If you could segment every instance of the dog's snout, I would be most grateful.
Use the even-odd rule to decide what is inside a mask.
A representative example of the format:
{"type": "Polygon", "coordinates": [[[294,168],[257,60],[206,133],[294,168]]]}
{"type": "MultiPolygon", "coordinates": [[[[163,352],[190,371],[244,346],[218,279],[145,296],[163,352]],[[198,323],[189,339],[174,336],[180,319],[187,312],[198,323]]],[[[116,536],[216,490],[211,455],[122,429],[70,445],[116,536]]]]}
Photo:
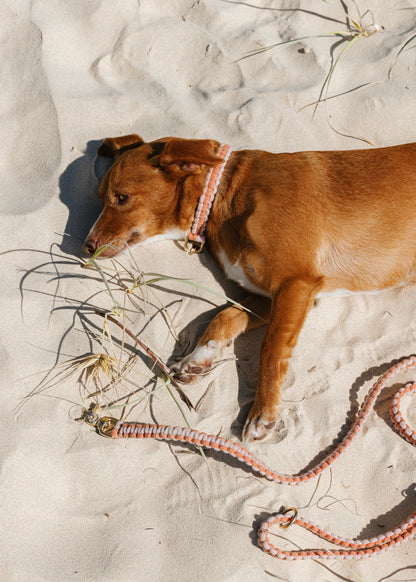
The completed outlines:
{"type": "Polygon", "coordinates": [[[87,239],[84,244],[84,250],[87,254],[92,255],[97,249],[97,240],[94,240],[96,239],[90,237],[90,238],[87,239]]]}

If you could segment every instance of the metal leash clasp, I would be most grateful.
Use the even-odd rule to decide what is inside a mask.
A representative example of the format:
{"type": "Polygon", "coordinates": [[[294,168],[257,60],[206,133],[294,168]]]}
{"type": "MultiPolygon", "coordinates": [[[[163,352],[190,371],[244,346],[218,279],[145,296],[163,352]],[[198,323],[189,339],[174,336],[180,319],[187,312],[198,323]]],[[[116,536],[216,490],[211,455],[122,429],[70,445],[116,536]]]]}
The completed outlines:
{"type": "Polygon", "coordinates": [[[201,253],[204,247],[204,241],[201,242],[188,240],[189,239],[188,235],[185,239],[184,244],[184,249],[187,253],[191,255],[193,254],[197,254],[201,253]]]}
{"type": "Polygon", "coordinates": [[[99,419],[98,413],[96,412],[99,407],[98,403],[91,403],[88,409],[84,408],[82,410],[81,416],[75,419],[77,423],[83,421],[87,424],[91,426],[95,426],[99,419]]]}
{"type": "Polygon", "coordinates": [[[289,508],[284,508],[281,512],[280,510],[281,515],[284,515],[292,511],[293,513],[292,517],[290,519],[287,523],[281,523],[279,526],[280,528],[285,529],[289,528],[294,522],[296,520],[298,513],[297,509],[294,507],[287,507],[289,508]]]}
{"type": "Polygon", "coordinates": [[[118,421],[116,418],[108,416],[100,417],[97,412],[99,408],[99,403],[91,403],[88,409],[83,409],[80,418],[75,419],[78,423],[83,421],[90,426],[94,427],[99,435],[109,438],[112,438],[112,432],[115,426],[118,421]]]}

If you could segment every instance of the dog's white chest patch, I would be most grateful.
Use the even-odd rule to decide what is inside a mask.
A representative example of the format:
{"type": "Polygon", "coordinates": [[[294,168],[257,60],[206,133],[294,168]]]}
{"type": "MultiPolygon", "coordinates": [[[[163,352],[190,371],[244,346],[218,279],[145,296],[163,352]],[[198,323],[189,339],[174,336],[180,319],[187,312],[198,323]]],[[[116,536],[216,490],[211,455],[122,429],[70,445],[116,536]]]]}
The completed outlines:
{"type": "Polygon", "coordinates": [[[270,295],[263,290],[259,288],[248,279],[241,265],[237,261],[233,264],[230,262],[225,252],[221,249],[218,255],[218,258],[227,277],[240,285],[249,291],[257,294],[264,295],[269,297],[270,295]]]}

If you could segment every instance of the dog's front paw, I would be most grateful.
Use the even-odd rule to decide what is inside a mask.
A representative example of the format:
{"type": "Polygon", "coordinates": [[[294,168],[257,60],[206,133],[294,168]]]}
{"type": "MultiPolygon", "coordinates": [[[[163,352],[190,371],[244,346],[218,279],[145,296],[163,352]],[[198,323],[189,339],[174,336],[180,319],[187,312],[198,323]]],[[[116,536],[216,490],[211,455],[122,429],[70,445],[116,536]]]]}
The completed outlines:
{"type": "Polygon", "coordinates": [[[199,376],[208,372],[212,366],[213,361],[219,350],[217,343],[213,340],[209,340],[207,343],[196,347],[194,351],[180,361],[172,365],[171,368],[175,379],[183,383],[193,383],[199,376]]]}
{"type": "Polygon", "coordinates": [[[277,414],[268,412],[263,410],[258,410],[255,404],[251,409],[243,429],[242,437],[245,442],[261,441],[269,438],[272,434],[277,422],[277,414]]]}

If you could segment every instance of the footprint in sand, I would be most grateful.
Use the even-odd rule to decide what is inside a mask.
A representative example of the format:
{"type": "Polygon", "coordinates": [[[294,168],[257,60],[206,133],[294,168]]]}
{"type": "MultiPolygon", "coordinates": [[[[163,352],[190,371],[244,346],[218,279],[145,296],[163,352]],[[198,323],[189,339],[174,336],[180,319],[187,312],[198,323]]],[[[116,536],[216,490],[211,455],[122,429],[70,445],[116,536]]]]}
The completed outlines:
{"type": "Polygon", "coordinates": [[[344,365],[349,364],[353,361],[354,357],[354,351],[352,347],[346,346],[346,347],[334,350],[330,350],[326,353],[322,359],[323,368],[328,371],[331,372],[335,371],[339,369],[344,365]]]}

